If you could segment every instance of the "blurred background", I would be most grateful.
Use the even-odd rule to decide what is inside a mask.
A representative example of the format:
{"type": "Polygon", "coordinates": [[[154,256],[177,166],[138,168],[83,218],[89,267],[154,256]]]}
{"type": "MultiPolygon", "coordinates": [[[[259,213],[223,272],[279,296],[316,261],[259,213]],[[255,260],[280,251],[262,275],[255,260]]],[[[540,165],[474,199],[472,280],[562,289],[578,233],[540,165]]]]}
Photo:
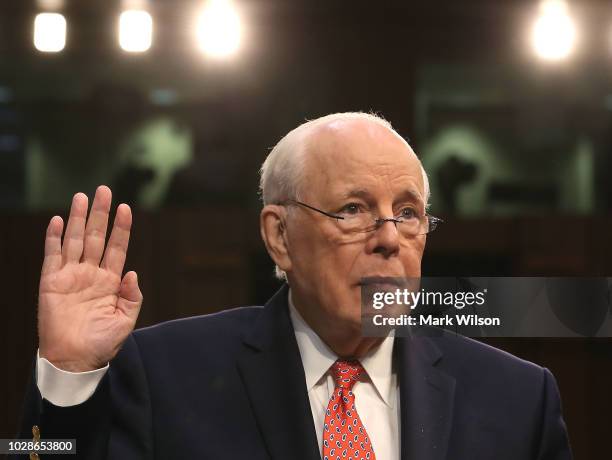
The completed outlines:
{"type": "MultiPolygon", "coordinates": [[[[612,41],[612,3],[604,1],[472,0],[404,0],[400,2],[275,0],[64,0],[1,0],[0,11],[0,275],[2,281],[0,335],[0,438],[13,437],[36,346],[36,301],[45,227],[53,215],[67,216],[72,195],[80,190],[91,197],[98,184],[111,185],[115,203],[129,202],[135,214],[126,270],[137,270],[145,299],[138,326],[248,304],[262,304],[279,286],[258,233],[258,169],[274,143],[304,120],[339,111],[372,111],[383,115],[411,143],[429,173],[432,191],[431,212],[447,221],[429,239],[422,270],[425,275],[470,276],[612,276],[612,41]]],[[[487,342],[551,369],[558,381],[576,459],[612,458],[610,436],[612,409],[612,340],[597,337],[569,339],[483,339],[487,342]]]]}

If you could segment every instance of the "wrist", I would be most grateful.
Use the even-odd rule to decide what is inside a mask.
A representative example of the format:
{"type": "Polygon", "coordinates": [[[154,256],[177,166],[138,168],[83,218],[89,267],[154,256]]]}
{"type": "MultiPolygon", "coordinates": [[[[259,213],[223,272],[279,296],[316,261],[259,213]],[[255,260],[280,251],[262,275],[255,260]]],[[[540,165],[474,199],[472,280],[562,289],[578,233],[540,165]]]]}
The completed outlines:
{"type": "Polygon", "coordinates": [[[87,372],[100,369],[106,366],[109,363],[100,363],[84,360],[73,360],[59,359],[45,352],[41,349],[39,352],[39,357],[45,359],[55,367],[63,371],[77,373],[87,372]]]}
{"type": "Polygon", "coordinates": [[[92,371],[100,369],[106,366],[105,364],[99,365],[90,364],[85,362],[79,361],[54,361],[48,360],[52,365],[59,369],[63,371],[74,373],[79,373],[92,371]]]}

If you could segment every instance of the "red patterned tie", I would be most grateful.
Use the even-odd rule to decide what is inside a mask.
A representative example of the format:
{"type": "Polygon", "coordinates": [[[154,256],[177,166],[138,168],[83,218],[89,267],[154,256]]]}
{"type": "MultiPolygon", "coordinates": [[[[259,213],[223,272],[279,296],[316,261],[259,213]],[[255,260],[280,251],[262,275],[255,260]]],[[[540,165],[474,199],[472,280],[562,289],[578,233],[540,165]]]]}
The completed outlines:
{"type": "Polygon", "coordinates": [[[323,460],[376,460],[372,445],[355,407],[355,397],[352,391],[353,386],[364,370],[359,361],[346,361],[338,360],[331,366],[336,386],[327,408],[324,424],[323,437],[323,460]]]}

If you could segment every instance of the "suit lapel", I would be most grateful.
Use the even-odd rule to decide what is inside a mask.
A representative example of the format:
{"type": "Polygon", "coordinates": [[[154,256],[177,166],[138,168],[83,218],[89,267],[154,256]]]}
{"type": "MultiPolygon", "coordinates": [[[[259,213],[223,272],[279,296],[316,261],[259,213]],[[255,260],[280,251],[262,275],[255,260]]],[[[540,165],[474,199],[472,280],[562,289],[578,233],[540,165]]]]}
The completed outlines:
{"type": "MultiPolygon", "coordinates": [[[[288,288],[286,283],[267,303],[248,336],[244,340],[244,351],[238,363],[238,367],[266,446],[272,459],[320,460],[320,454],[305,382],[305,377],[300,355],[289,316],[287,300],[288,288]]],[[[401,439],[401,460],[442,460],[446,458],[452,422],[455,387],[455,379],[436,367],[443,356],[431,337],[396,337],[394,351],[400,385],[401,439]]]]}
{"type": "Polygon", "coordinates": [[[443,356],[431,337],[396,337],[395,348],[400,386],[401,424],[401,460],[442,460],[446,458],[449,438],[452,424],[455,386],[455,379],[435,367],[438,362],[443,356]]]}
{"type": "Polygon", "coordinates": [[[285,284],[267,303],[249,335],[245,339],[244,351],[238,363],[239,370],[265,443],[272,459],[321,460],[309,401],[306,388],[305,376],[299,351],[289,316],[287,298],[289,287],[285,284]]]}

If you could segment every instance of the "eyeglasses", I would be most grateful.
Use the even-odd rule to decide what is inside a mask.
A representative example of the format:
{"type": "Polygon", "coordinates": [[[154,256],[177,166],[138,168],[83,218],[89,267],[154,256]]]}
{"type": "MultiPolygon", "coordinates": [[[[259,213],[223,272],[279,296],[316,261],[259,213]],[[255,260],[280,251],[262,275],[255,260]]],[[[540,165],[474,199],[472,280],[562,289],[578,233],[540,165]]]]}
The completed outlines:
{"type": "Polygon", "coordinates": [[[295,200],[286,200],[288,201],[279,203],[280,205],[293,204],[301,206],[317,212],[326,216],[337,220],[338,225],[342,231],[349,234],[360,233],[364,233],[373,231],[386,222],[393,222],[402,236],[409,238],[429,233],[435,230],[443,220],[426,213],[421,215],[413,207],[404,207],[399,215],[389,218],[384,218],[378,217],[369,211],[360,209],[358,204],[354,203],[346,206],[337,214],[327,212],[302,202],[295,200]]]}

